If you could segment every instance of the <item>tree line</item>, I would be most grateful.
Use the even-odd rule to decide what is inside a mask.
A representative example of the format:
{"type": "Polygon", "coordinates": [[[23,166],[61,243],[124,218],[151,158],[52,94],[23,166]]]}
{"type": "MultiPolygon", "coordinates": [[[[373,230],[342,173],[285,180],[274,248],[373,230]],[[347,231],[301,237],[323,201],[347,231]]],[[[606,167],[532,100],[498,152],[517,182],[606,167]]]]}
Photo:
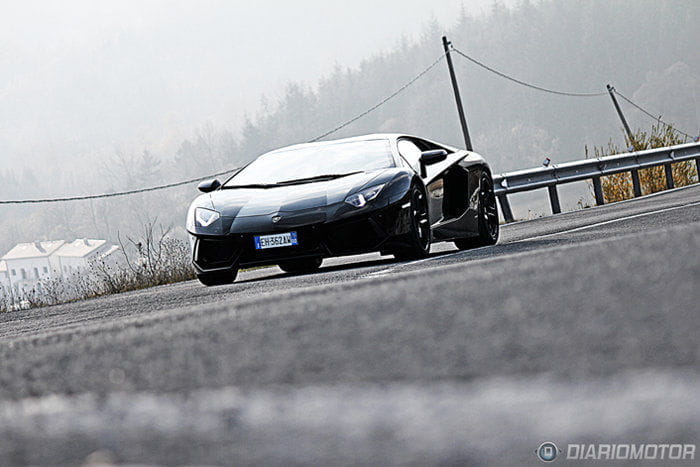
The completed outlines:
{"type": "MultiPolygon", "coordinates": [[[[458,49],[520,79],[544,86],[577,91],[601,91],[608,82],[643,104],[692,134],[699,132],[697,96],[700,92],[700,55],[693,50],[699,39],[700,3],[693,0],[654,1],[648,0],[558,2],[525,0],[510,9],[496,2],[484,16],[460,15],[449,28],[430,20],[421,26],[417,39],[399,41],[392,50],[367,58],[355,68],[338,67],[315,83],[289,83],[279,99],[262,96],[259,108],[250,114],[239,129],[205,123],[176,145],[175,154],[159,154],[147,147],[135,153],[116,149],[105,164],[92,164],[90,154],[85,154],[81,170],[62,171],[54,167],[0,171],[0,196],[5,199],[116,191],[170,182],[240,166],[267,150],[309,140],[371,107],[436,59],[442,51],[440,38],[445,32],[458,49]]],[[[583,158],[585,145],[603,144],[611,138],[624,145],[624,136],[611,104],[606,97],[576,99],[543,94],[516,85],[454,57],[475,149],[486,157],[497,172],[538,165],[546,155],[556,162],[583,158]]],[[[151,193],[101,200],[44,205],[0,207],[0,251],[7,251],[15,242],[93,236],[115,241],[118,232],[136,231],[152,221],[175,226],[175,235],[185,237],[182,227],[189,202],[197,193],[193,185],[151,193]]],[[[405,92],[329,138],[377,132],[406,132],[461,146],[462,139],[446,67],[441,63],[405,92]]],[[[624,109],[634,128],[650,127],[647,118],[629,107],[624,109]]]]}

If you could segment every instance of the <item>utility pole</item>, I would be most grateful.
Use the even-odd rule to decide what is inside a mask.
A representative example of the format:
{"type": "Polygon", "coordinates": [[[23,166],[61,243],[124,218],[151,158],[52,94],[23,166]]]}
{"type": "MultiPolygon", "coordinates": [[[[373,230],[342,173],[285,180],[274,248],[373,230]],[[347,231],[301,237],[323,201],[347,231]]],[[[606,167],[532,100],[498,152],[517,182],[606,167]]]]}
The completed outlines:
{"type": "Polygon", "coordinates": [[[472,145],[468,129],[465,115],[460,94],[451,56],[450,51],[450,47],[451,43],[447,40],[446,36],[442,36],[442,40],[445,52],[455,98],[456,103],[464,138],[466,149],[469,151],[473,151],[472,145]]]}
{"type": "MultiPolygon", "coordinates": [[[[633,147],[635,142],[633,135],[614,94],[614,88],[609,83],[606,86],[617,113],[622,123],[630,143],[633,147]]],[[[634,196],[637,197],[641,196],[641,185],[637,168],[631,171],[633,186],[634,196]]],[[[596,186],[596,182],[594,179],[594,190],[596,194],[596,200],[599,201],[598,196],[599,187],[596,186]]],[[[601,190],[601,194],[600,198],[602,199],[602,188],[601,190]]],[[[598,179],[598,184],[600,183],[598,179]]]]}
{"type": "Polygon", "coordinates": [[[611,98],[618,115],[622,123],[629,140],[632,145],[634,143],[634,139],[632,133],[628,124],[623,114],[616,98],[614,94],[614,87],[607,83],[607,89],[611,98]]]}

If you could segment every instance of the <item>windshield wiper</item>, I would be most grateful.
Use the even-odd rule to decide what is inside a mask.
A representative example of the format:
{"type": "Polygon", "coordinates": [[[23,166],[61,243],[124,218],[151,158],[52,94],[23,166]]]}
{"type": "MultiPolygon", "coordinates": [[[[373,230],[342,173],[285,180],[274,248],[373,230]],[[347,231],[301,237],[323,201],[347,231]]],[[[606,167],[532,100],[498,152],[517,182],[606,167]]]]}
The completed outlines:
{"type": "Polygon", "coordinates": [[[363,171],[358,171],[342,174],[327,174],[310,177],[288,180],[275,183],[250,184],[230,185],[226,185],[222,186],[222,189],[253,188],[261,188],[265,189],[270,188],[288,185],[300,184],[317,181],[331,180],[348,176],[359,173],[363,171]]]}
{"type": "Polygon", "coordinates": [[[222,189],[227,189],[248,188],[270,188],[280,186],[277,184],[243,184],[241,185],[226,185],[222,186],[222,189]]]}
{"type": "Polygon", "coordinates": [[[348,176],[353,175],[358,173],[362,173],[362,171],[356,171],[352,172],[343,174],[328,174],[296,179],[279,182],[278,181],[277,185],[286,185],[299,184],[317,181],[322,181],[331,180],[348,176]]]}

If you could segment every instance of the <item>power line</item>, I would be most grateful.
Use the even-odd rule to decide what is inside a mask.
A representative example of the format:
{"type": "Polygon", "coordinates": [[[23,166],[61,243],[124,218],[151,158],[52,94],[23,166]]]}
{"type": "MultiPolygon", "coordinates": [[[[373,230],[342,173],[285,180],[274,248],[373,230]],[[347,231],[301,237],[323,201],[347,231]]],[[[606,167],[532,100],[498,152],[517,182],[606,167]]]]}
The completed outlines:
{"type": "Polygon", "coordinates": [[[210,175],[152,187],[117,192],[92,195],[76,196],[57,198],[31,199],[25,200],[0,200],[0,204],[32,204],[71,201],[87,200],[122,196],[148,192],[160,190],[184,185],[198,181],[223,175],[230,173],[239,169],[236,168],[210,175]]]}
{"type": "MultiPolygon", "coordinates": [[[[162,190],[192,183],[202,180],[213,178],[233,172],[241,168],[235,168],[224,171],[200,177],[167,184],[144,188],[111,193],[107,193],[91,195],[56,198],[31,199],[23,200],[0,200],[0,205],[21,204],[32,204],[75,201],[108,198],[162,190]]],[[[330,130],[308,141],[309,143],[316,142],[344,128],[372,112],[392,99],[409,87],[425,75],[439,63],[445,56],[444,52],[431,64],[391,94],[360,114],[330,130]]]]}
{"type": "Polygon", "coordinates": [[[657,117],[652,114],[622,94],[613,87],[613,92],[614,92],[623,99],[636,108],[654,120],[659,122],[665,125],[670,128],[674,131],[680,134],[685,136],[691,140],[695,138],[695,137],[676,128],[672,125],[664,121],[660,117],[657,117]]]}
{"type": "MultiPolygon", "coordinates": [[[[607,92],[593,93],[584,93],[559,91],[546,88],[531,84],[515,78],[497,70],[468,55],[453,47],[453,50],[462,57],[483,68],[504,78],[516,83],[536,90],[559,95],[574,97],[591,97],[604,96],[607,92]]],[[[623,99],[636,108],[651,118],[665,125],[674,131],[690,139],[694,139],[695,137],[674,127],[674,126],[664,121],[659,117],[652,114],[613,88],[613,91],[623,99]]]]}
{"type": "Polygon", "coordinates": [[[310,142],[316,142],[332,134],[349,125],[372,112],[399,94],[421,78],[437,65],[446,55],[444,53],[431,64],[417,75],[394,92],[379,102],[365,111],[327,132],[309,141],[310,142]]]}
{"type": "Polygon", "coordinates": [[[481,67],[499,76],[521,85],[537,90],[553,94],[572,97],[594,97],[603,96],[607,94],[606,92],[592,93],[567,92],[550,89],[528,83],[508,75],[493,68],[453,47],[452,50],[464,58],[481,67]]]}

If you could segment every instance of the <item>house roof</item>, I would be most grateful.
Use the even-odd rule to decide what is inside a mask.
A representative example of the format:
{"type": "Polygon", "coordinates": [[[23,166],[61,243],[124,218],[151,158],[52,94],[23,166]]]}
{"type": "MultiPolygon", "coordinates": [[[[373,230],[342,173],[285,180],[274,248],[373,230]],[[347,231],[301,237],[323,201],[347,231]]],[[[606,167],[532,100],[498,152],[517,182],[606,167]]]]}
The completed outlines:
{"type": "Polygon", "coordinates": [[[105,252],[100,255],[101,258],[105,258],[114,253],[120,249],[120,247],[116,245],[112,245],[112,246],[108,248],[105,252]]]}
{"type": "Polygon", "coordinates": [[[22,243],[18,244],[14,247],[0,259],[6,260],[13,259],[20,259],[46,257],[51,255],[53,253],[65,243],[63,240],[56,240],[54,241],[48,241],[29,243],[22,243]]]}
{"type": "Polygon", "coordinates": [[[56,252],[56,256],[69,257],[84,257],[101,248],[106,242],[106,240],[90,239],[82,238],[84,239],[77,239],[70,243],[66,243],[59,248],[56,252]]]}

